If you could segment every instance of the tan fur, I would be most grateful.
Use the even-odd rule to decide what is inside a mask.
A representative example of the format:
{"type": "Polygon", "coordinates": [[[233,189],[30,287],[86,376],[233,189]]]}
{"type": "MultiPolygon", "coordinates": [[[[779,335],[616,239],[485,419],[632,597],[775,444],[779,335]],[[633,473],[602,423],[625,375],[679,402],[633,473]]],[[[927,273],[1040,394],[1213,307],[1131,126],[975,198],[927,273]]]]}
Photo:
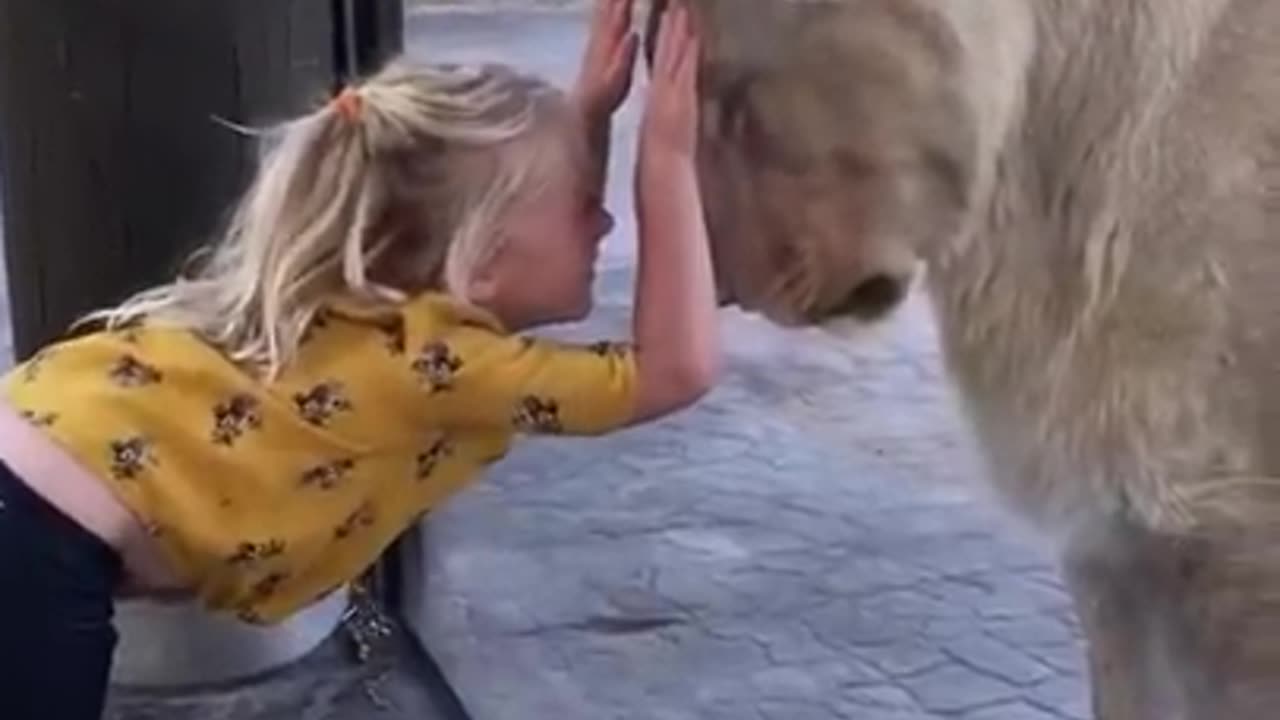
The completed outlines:
{"type": "Polygon", "coordinates": [[[946,359],[989,459],[992,480],[1015,509],[1061,542],[1065,570],[1089,639],[1096,713],[1103,720],[1259,720],[1280,714],[1280,36],[1280,3],[1267,0],[692,0],[704,29],[704,119],[699,161],[723,294],[783,324],[814,324],[847,314],[876,318],[889,308],[919,260],[938,316],[946,359]]]}

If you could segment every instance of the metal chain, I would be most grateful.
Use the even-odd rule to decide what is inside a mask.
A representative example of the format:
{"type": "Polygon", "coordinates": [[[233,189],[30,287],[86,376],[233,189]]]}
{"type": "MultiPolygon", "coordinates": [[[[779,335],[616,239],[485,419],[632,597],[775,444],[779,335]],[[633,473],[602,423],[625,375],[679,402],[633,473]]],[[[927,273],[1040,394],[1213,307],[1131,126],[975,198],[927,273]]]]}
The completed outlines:
{"type": "Polygon", "coordinates": [[[362,681],[364,692],[371,702],[381,710],[389,710],[393,706],[381,689],[386,683],[396,660],[392,640],[397,624],[387,613],[369,587],[369,577],[365,576],[352,583],[350,590],[350,603],[342,618],[342,624],[351,642],[357,661],[365,666],[378,665],[377,671],[362,681]],[[374,663],[379,657],[383,662],[374,663]]]}

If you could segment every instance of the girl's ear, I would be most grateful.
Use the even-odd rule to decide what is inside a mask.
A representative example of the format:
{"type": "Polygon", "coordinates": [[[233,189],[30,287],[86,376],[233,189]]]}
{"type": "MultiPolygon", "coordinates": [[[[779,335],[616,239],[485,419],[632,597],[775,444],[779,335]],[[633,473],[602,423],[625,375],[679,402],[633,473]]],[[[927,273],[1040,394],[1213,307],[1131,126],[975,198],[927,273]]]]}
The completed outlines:
{"type": "Polygon", "coordinates": [[[498,294],[498,284],[493,273],[486,271],[475,273],[463,290],[465,299],[472,303],[480,305],[490,305],[498,294]]]}
{"type": "Polygon", "coordinates": [[[499,296],[499,281],[498,256],[502,253],[492,253],[488,258],[474,266],[471,270],[468,277],[463,280],[464,286],[457,289],[468,301],[477,304],[486,305],[499,296]]]}

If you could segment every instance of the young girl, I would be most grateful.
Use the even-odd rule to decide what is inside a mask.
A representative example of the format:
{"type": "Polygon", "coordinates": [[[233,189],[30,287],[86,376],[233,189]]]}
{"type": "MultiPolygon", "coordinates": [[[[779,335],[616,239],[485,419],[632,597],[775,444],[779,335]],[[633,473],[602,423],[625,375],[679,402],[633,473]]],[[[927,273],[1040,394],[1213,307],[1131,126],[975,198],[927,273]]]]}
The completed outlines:
{"type": "Polygon", "coordinates": [[[580,319],[589,311],[593,262],[610,220],[599,206],[602,177],[586,138],[605,139],[610,116],[626,93],[637,45],[629,30],[632,0],[601,0],[581,78],[570,96],[502,67],[392,66],[287,127],[222,237],[194,274],[93,316],[104,326],[45,349],[6,376],[0,424],[0,719],[49,720],[99,718],[114,644],[111,601],[125,580],[148,591],[179,589],[250,622],[275,623],[358,576],[400,532],[507,452],[515,433],[599,434],[663,416],[692,403],[710,388],[719,371],[714,291],[694,167],[696,45],[687,13],[673,12],[665,19],[641,133],[637,181],[640,246],[633,342],[574,346],[512,334],[539,324],[580,319]]]}

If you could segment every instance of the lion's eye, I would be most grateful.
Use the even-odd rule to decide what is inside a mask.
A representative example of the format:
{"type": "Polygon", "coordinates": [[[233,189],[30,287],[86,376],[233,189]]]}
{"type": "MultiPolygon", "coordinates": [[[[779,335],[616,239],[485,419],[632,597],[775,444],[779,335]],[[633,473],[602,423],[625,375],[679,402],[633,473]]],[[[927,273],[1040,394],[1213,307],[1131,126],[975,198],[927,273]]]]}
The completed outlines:
{"type": "Polygon", "coordinates": [[[721,134],[725,137],[730,139],[741,140],[745,139],[746,128],[745,111],[740,105],[734,104],[722,103],[720,108],[719,119],[721,134]]]}
{"type": "Polygon", "coordinates": [[[875,165],[867,155],[854,149],[846,148],[837,148],[831,152],[830,156],[834,165],[842,171],[851,175],[866,175],[875,171],[875,165]]]}
{"type": "Polygon", "coordinates": [[[720,135],[724,137],[739,140],[751,140],[747,136],[750,124],[750,115],[749,100],[746,83],[738,83],[726,89],[720,97],[715,115],[720,135]]]}
{"type": "Polygon", "coordinates": [[[749,156],[763,168],[792,177],[799,180],[812,178],[814,171],[820,166],[821,158],[810,151],[804,146],[803,139],[770,132],[757,118],[748,118],[743,125],[743,143],[749,156]]]}

